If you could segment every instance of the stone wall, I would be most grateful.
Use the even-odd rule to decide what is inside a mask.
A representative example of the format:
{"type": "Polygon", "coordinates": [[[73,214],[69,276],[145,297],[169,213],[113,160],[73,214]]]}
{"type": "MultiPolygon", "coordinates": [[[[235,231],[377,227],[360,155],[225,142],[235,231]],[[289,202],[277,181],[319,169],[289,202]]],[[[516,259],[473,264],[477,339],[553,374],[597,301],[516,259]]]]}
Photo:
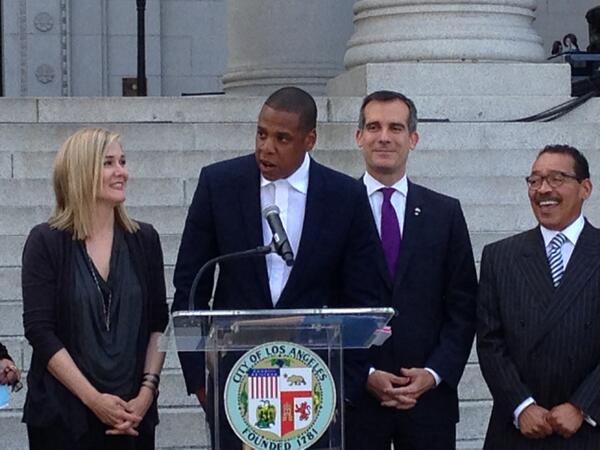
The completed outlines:
{"type": "MultiPolygon", "coordinates": [[[[3,0],[2,5],[3,78],[5,96],[122,96],[122,78],[136,76],[136,9],[134,0],[3,0]]],[[[148,95],[176,96],[186,93],[216,92],[222,90],[221,77],[227,70],[227,0],[147,0],[146,18],[148,95]]],[[[533,25],[544,40],[544,48],[549,56],[552,42],[571,32],[577,34],[582,50],[588,45],[587,23],[584,17],[586,10],[599,4],[599,0],[538,0],[537,18],[533,25]]]]}
{"type": "MultiPolygon", "coordinates": [[[[135,77],[137,72],[137,13],[135,0],[3,0],[2,8],[4,92],[6,96],[121,96],[123,92],[122,81],[123,77],[135,77]]],[[[225,0],[146,0],[146,67],[149,95],[180,95],[185,92],[208,92],[221,90],[220,78],[226,65],[226,29],[225,0]]]]}

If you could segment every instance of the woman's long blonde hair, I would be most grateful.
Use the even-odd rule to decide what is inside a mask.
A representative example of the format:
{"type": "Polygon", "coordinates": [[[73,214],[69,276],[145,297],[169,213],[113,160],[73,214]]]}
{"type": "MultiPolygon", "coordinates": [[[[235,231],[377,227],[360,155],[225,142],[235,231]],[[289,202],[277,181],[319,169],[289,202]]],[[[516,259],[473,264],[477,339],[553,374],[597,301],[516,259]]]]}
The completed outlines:
{"type": "MultiPolygon", "coordinates": [[[[53,185],[55,193],[56,203],[54,212],[49,221],[50,226],[57,229],[71,231],[74,239],[84,240],[89,236],[93,228],[93,212],[98,194],[102,186],[102,170],[105,152],[107,146],[119,140],[119,135],[100,128],[83,128],[69,137],[61,147],[54,161],[53,176],[53,185]]],[[[115,219],[120,226],[131,233],[139,229],[138,224],[129,217],[123,204],[115,206],[115,219]]]]}

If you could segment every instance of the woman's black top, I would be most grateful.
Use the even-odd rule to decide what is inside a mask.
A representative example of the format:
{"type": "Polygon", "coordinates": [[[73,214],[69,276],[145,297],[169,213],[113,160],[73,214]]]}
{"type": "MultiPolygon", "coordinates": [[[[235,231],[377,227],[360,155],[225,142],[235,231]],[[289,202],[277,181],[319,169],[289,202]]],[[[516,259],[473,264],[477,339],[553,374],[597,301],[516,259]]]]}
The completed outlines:
{"type": "MultiPolygon", "coordinates": [[[[28,237],[23,251],[22,280],[25,336],[33,348],[23,420],[28,424],[41,427],[60,425],[72,431],[75,439],[88,430],[84,404],[47,371],[48,360],[63,347],[73,356],[78,366],[102,392],[103,388],[129,391],[130,395],[123,395],[126,401],[136,395],[140,385],[148,341],[151,333],[164,331],[168,320],[162,251],[157,231],[150,224],[140,223],[140,230],[134,233],[122,231],[114,242],[120,249],[113,264],[121,264],[120,268],[109,271],[115,275],[119,273],[120,281],[115,280],[113,298],[120,297],[111,306],[110,329],[105,336],[93,326],[101,327],[105,325],[104,317],[87,318],[87,324],[80,322],[84,314],[94,314],[91,297],[86,307],[81,306],[83,298],[90,295],[90,278],[84,280],[83,269],[91,276],[89,268],[82,267],[84,254],[80,243],[73,240],[70,232],[53,229],[46,222],[33,228],[28,237]],[[121,362],[128,357],[133,369],[128,381],[122,384],[106,374],[107,367],[101,367],[113,356],[121,362]],[[131,326],[125,343],[118,342],[114,346],[102,347],[106,342],[110,342],[112,333],[123,333],[122,325],[131,326]],[[131,310],[114,312],[116,307],[123,307],[125,284],[133,289],[125,295],[137,297],[138,304],[127,305],[131,310]],[[89,338],[96,343],[91,355],[84,355],[89,338]],[[129,334],[135,327],[138,333],[129,334]],[[119,272],[124,267],[125,275],[119,272]],[[127,340],[133,337],[135,342],[127,340]]],[[[159,422],[155,401],[141,423],[140,430],[148,429],[159,422]]],[[[96,304],[102,311],[103,298],[95,297],[96,304]]],[[[113,281],[109,276],[105,288],[110,288],[113,281]]]]}
{"type": "Polygon", "coordinates": [[[73,289],[71,312],[73,327],[73,343],[70,353],[79,369],[99,392],[107,392],[128,400],[136,396],[140,385],[140,380],[133,377],[141,370],[137,365],[138,361],[130,356],[138,352],[138,343],[140,339],[140,328],[143,306],[142,291],[121,229],[116,227],[113,240],[108,279],[103,279],[86,250],[85,245],[82,241],[73,241],[72,262],[74,270],[72,271],[73,289]]]}

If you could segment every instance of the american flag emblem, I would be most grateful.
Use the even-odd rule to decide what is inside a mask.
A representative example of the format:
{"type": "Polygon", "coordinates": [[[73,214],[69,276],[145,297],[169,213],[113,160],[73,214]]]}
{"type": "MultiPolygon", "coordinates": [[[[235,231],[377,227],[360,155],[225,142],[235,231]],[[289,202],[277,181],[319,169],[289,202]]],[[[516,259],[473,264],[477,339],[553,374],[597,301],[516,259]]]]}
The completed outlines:
{"type": "Polygon", "coordinates": [[[266,399],[264,398],[274,399],[279,398],[279,385],[280,369],[250,369],[248,372],[248,397],[251,399],[266,399]]]}

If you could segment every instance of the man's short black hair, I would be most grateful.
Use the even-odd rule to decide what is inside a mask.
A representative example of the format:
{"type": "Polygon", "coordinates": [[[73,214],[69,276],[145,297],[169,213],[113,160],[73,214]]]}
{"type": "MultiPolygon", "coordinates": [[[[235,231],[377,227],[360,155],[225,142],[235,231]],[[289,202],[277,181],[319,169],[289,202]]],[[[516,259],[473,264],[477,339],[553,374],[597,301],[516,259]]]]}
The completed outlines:
{"type": "Polygon", "coordinates": [[[358,125],[358,129],[363,129],[365,125],[364,109],[372,101],[389,102],[397,100],[402,102],[409,108],[408,128],[409,132],[414,133],[417,129],[418,120],[416,107],[413,101],[404,95],[398,92],[386,90],[380,90],[372,93],[365,97],[363,100],[360,110],[358,125]]]}
{"type": "Polygon", "coordinates": [[[574,170],[576,178],[580,181],[590,178],[589,165],[587,159],[577,148],[567,145],[550,144],[543,148],[539,153],[536,159],[542,155],[547,153],[552,154],[562,154],[571,156],[574,161],[574,170]]]}
{"type": "Polygon", "coordinates": [[[317,114],[317,109],[316,104],[312,96],[307,92],[299,88],[290,86],[279,89],[270,95],[264,104],[275,110],[298,114],[300,118],[300,124],[304,131],[309,131],[316,128],[317,114]]]}

